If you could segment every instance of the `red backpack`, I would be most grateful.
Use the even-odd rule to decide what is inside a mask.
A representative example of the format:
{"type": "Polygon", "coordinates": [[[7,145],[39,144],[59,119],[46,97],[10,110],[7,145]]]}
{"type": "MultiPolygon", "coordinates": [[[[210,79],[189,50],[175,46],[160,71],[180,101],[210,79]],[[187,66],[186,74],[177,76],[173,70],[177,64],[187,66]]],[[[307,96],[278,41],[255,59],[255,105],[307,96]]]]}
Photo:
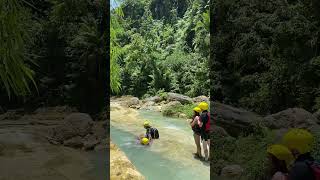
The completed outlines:
{"type": "Polygon", "coordinates": [[[203,122],[202,118],[204,118],[204,116],[207,120],[206,124],[203,125],[201,129],[204,131],[209,132],[210,130],[210,114],[208,111],[205,116],[201,115],[200,118],[201,122],[203,122]]]}
{"type": "Polygon", "coordinates": [[[313,161],[315,162],[307,162],[307,163],[312,170],[315,178],[314,180],[320,180],[320,163],[313,161]]]}
{"type": "Polygon", "coordinates": [[[206,124],[206,126],[205,131],[210,131],[210,112],[207,113],[208,120],[206,124]]]}

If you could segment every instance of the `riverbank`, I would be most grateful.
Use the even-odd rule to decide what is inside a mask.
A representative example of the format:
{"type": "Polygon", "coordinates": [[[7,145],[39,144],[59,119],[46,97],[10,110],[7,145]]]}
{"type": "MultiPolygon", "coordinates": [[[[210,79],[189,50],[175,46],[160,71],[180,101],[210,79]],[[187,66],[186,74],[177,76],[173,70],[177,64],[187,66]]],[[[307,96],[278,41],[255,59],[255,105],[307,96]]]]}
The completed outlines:
{"type": "Polygon", "coordinates": [[[42,108],[30,114],[26,114],[17,110],[8,112],[0,115],[0,161],[2,165],[0,168],[0,179],[6,180],[13,179],[25,180],[29,179],[38,180],[67,180],[71,179],[86,180],[97,180],[105,178],[107,175],[106,171],[105,171],[97,176],[95,169],[101,169],[101,165],[95,162],[96,157],[103,158],[98,148],[93,151],[86,151],[79,149],[62,145],[55,145],[49,142],[47,138],[51,129],[65,123],[65,117],[75,112],[73,110],[67,107],[53,107],[51,108],[42,108]]]}
{"type": "Polygon", "coordinates": [[[111,141],[110,142],[110,179],[113,180],[129,180],[127,179],[134,180],[145,180],[145,178],[138,172],[134,166],[122,151],[111,141]]]}
{"type": "Polygon", "coordinates": [[[116,102],[122,106],[127,107],[138,110],[146,110],[150,111],[161,112],[164,116],[177,118],[188,119],[192,118],[193,113],[192,109],[196,106],[203,101],[209,103],[209,97],[203,96],[203,95],[192,98],[181,94],[173,93],[163,93],[163,94],[150,97],[144,99],[140,99],[136,97],[130,96],[112,97],[111,100],[112,102],[116,102]]]}

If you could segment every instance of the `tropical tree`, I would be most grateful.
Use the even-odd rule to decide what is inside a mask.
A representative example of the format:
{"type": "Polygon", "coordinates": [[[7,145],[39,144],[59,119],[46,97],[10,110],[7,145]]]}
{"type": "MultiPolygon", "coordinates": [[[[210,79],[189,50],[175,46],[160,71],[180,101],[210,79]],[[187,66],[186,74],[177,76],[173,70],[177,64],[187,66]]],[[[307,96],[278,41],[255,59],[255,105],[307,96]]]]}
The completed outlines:
{"type": "Polygon", "coordinates": [[[120,91],[121,85],[121,76],[120,67],[117,61],[119,60],[121,53],[122,55],[122,50],[120,46],[117,41],[117,37],[124,32],[120,22],[123,16],[123,13],[120,7],[117,7],[112,14],[110,21],[110,85],[112,92],[116,93],[120,91]]]}
{"type": "Polygon", "coordinates": [[[31,55],[27,51],[27,42],[32,40],[31,39],[28,29],[28,26],[31,20],[30,15],[18,0],[0,0],[0,7],[1,8],[0,15],[0,82],[0,86],[5,88],[7,94],[10,98],[12,94],[19,96],[24,96],[31,92],[31,88],[29,82],[31,81],[36,88],[36,84],[33,78],[34,72],[29,66],[35,63],[31,59],[31,55]]]}

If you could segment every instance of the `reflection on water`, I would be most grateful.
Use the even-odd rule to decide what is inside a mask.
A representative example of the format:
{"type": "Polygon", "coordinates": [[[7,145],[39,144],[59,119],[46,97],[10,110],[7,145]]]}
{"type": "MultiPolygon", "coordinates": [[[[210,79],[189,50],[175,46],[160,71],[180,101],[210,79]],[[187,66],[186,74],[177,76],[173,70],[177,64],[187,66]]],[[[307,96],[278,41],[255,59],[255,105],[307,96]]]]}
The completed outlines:
{"type": "Polygon", "coordinates": [[[139,111],[139,115],[127,114],[127,117],[122,113],[128,111],[118,110],[116,111],[111,111],[111,138],[114,143],[118,145],[120,149],[124,152],[141,173],[148,179],[154,180],[167,179],[182,179],[189,180],[190,179],[209,180],[209,165],[205,164],[198,160],[194,159],[192,153],[196,150],[191,130],[187,121],[179,119],[164,117],[159,113],[148,111],[139,111]],[[136,135],[137,135],[145,132],[142,126],[144,119],[149,119],[154,127],[158,128],[160,135],[160,139],[156,140],[151,147],[145,147],[136,143],[136,135]]]}

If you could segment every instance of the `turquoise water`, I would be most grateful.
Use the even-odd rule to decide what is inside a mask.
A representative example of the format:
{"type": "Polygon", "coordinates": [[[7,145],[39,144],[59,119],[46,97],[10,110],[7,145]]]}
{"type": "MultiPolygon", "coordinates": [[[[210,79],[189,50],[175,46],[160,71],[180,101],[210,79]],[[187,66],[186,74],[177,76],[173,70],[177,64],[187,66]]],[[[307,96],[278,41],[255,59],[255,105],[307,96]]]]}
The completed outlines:
{"type": "Polygon", "coordinates": [[[204,163],[198,160],[194,159],[192,153],[196,150],[193,139],[192,132],[186,120],[163,117],[160,113],[149,111],[139,111],[139,119],[137,124],[128,123],[126,127],[126,122],[130,122],[130,120],[122,121],[121,126],[117,125],[111,121],[111,139],[126,155],[142,175],[143,174],[147,180],[161,180],[165,179],[172,180],[208,180],[210,175],[209,168],[210,167],[208,163],[204,163]],[[141,126],[140,122],[142,123],[145,119],[149,119],[152,123],[159,131],[161,139],[155,140],[151,147],[147,147],[136,143],[136,136],[146,131],[141,126]]]}

